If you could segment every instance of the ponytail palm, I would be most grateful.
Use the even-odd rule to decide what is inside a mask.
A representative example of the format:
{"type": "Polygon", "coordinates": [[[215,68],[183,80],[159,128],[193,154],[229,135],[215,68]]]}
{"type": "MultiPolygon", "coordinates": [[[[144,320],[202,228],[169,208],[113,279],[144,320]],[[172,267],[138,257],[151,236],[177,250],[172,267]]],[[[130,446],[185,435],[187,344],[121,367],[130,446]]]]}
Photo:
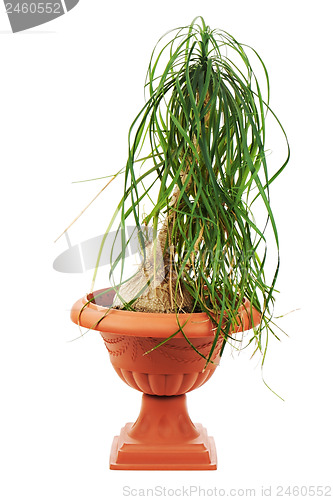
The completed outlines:
{"type": "Polygon", "coordinates": [[[281,173],[289,158],[289,146],[287,159],[275,173],[270,173],[266,160],[265,141],[265,120],[268,112],[274,117],[285,135],[282,127],[269,106],[269,79],[264,63],[254,50],[239,43],[226,32],[210,29],[201,18],[196,18],[189,26],[170,33],[162,38],[152,54],[148,70],[146,85],[147,98],[145,104],[131,125],[129,133],[129,153],[124,175],[124,193],[116,213],[109,226],[107,233],[118,214],[120,220],[119,229],[122,235],[122,248],[119,256],[113,252],[111,259],[111,278],[117,268],[123,271],[126,252],[131,238],[125,236],[124,227],[134,224],[145,259],[139,272],[141,280],[127,281],[118,288],[116,304],[120,307],[138,311],[147,296],[158,293],[163,286],[170,296],[167,312],[205,311],[215,324],[215,342],[223,335],[221,354],[236,320],[236,312],[246,298],[261,315],[261,323],[254,331],[251,339],[264,357],[271,328],[275,287],[279,266],[279,240],[275,221],[270,204],[269,184],[281,173]],[[275,248],[276,262],[270,279],[266,281],[265,270],[269,242],[275,248]],[[248,53],[253,57],[264,78],[265,96],[252,67],[248,53]],[[156,257],[158,245],[162,252],[162,267],[156,257]],[[256,209],[260,218],[260,224],[255,221],[256,209]],[[153,270],[146,273],[148,260],[153,270]]]}

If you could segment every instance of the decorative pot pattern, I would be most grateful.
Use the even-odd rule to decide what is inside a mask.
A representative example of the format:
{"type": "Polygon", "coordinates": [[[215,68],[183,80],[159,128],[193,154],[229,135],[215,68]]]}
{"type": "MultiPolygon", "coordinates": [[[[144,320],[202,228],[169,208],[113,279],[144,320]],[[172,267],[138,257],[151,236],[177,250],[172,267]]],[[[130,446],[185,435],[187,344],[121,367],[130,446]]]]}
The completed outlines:
{"type": "MultiPolygon", "coordinates": [[[[216,344],[213,357],[214,363],[210,363],[204,371],[205,359],[199,356],[187,342],[184,338],[174,339],[167,342],[163,346],[156,347],[161,339],[149,338],[128,337],[110,333],[101,333],[102,337],[109,354],[111,363],[121,379],[131,387],[146,394],[162,396],[181,395],[196,389],[209,380],[216,368],[222,343],[222,337],[216,344]]],[[[206,339],[195,339],[193,343],[200,353],[208,357],[212,344],[212,340],[206,339]]]]}

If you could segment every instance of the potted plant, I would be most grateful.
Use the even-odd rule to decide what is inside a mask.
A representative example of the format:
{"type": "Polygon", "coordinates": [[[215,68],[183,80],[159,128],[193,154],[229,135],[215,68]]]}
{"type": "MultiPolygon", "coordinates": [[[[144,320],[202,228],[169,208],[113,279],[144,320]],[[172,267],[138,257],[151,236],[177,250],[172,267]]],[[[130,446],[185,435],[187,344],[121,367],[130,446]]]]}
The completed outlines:
{"type": "MultiPolygon", "coordinates": [[[[121,245],[120,251],[111,250],[110,287],[89,294],[76,302],[71,313],[72,320],[82,326],[100,331],[117,374],[129,385],[144,393],[141,413],[135,424],[127,424],[115,439],[111,450],[110,467],[124,469],[216,469],[216,453],[213,441],[202,426],[193,424],[187,414],[185,394],[206,382],[213,373],[227,343],[232,342],[237,332],[253,329],[249,344],[265,359],[268,337],[275,334],[272,325],[275,285],[279,268],[279,245],[278,234],[270,203],[269,187],[289,161],[289,146],[284,130],[269,106],[269,81],[266,67],[256,51],[239,43],[226,32],[210,29],[200,16],[188,26],[168,33],[155,47],[149,64],[146,83],[147,100],[130,127],[128,159],[124,171],[124,189],[122,197],[105,234],[104,241],[116,222],[121,245]],[[266,160],[265,139],[265,120],[268,112],[276,120],[286,139],[288,150],[287,158],[276,172],[270,173],[266,160]],[[135,240],[141,253],[141,263],[130,277],[125,263],[128,248],[135,240]],[[269,281],[265,274],[269,245],[273,244],[277,254],[277,264],[269,281]],[[264,75],[266,98],[255,74],[249,53],[264,75]]],[[[103,249],[103,242],[97,260],[94,281],[103,249]]]]}

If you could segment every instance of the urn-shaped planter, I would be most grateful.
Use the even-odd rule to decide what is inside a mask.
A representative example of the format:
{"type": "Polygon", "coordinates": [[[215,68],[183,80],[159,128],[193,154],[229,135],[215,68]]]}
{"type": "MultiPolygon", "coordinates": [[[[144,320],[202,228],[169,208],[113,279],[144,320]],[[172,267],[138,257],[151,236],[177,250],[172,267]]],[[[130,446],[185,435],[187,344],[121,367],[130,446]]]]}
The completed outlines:
{"type": "MultiPolygon", "coordinates": [[[[77,301],[71,310],[71,319],[83,327],[98,330],[101,334],[109,354],[112,365],[121,379],[131,387],[143,393],[141,411],[135,423],[127,423],[113,441],[110,457],[110,469],[146,470],[212,470],[217,468],[216,450],[213,438],[208,436],[205,428],[200,424],[193,424],[188,414],[185,394],[203,385],[213,374],[220,360],[220,351],[223,340],[222,335],[217,341],[211,361],[207,366],[205,356],[209,356],[214,340],[214,326],[206,313],[168,314],[134,312],[110,308],[114,295],[113,291],[99,290],[77,301]],[[165,343],[156,347],[165,339],[165,343]],[[192,347],[185,337],[191,342],[192,347]]],[[[250,311],[249,303],[245,301],[237,313],[237,325],[233,332],[251,329],[259,323],[260,315],[254,310],[250,311]]]]}

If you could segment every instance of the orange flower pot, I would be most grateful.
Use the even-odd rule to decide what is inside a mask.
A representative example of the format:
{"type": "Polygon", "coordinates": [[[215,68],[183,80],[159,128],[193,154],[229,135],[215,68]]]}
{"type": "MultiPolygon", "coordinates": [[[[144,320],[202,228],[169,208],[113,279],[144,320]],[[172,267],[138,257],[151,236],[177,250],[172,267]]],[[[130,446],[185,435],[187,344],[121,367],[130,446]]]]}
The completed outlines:
{"type": "MultiPolygon", "coordinates": [[[[143,392],[142,405],[139,417],[135,423],[127,423],[121,430],[120,435],[115,437],[111,448],[110,469],[149,470],[211,470],[217,467],[216,452],[213,438],[208,436],[205,428],[200,424],[193,424],[187,412],[186,393],[195,389],[207,382],[214,372],[218,363],[222,337],[217,341],[211,361],[205,369],[206,360],[196,352],[188,343],[181,332],[155,349],[153,348],[178,330],[180,324],[183,331],[190,341],[203,356],[208,356],[214,340],[213,325],[206,313],[176,314],[143,313],[108,308],[112,303],[115,292],[105,289],[86,296],[76,302],[71,311],[71,320],[84,327],[97,330],[101,333],[112,364],[120,378],[131,387],[143,392]],[[93,300],[87,304],[87,300],[93,300]]],[[[238,311],[239,324],[235,331],[248,330],[260,322],[260,314],[256,311],[252,311],[252,321],[249,311],[249,303],[245,302],[238,311]]]]}

